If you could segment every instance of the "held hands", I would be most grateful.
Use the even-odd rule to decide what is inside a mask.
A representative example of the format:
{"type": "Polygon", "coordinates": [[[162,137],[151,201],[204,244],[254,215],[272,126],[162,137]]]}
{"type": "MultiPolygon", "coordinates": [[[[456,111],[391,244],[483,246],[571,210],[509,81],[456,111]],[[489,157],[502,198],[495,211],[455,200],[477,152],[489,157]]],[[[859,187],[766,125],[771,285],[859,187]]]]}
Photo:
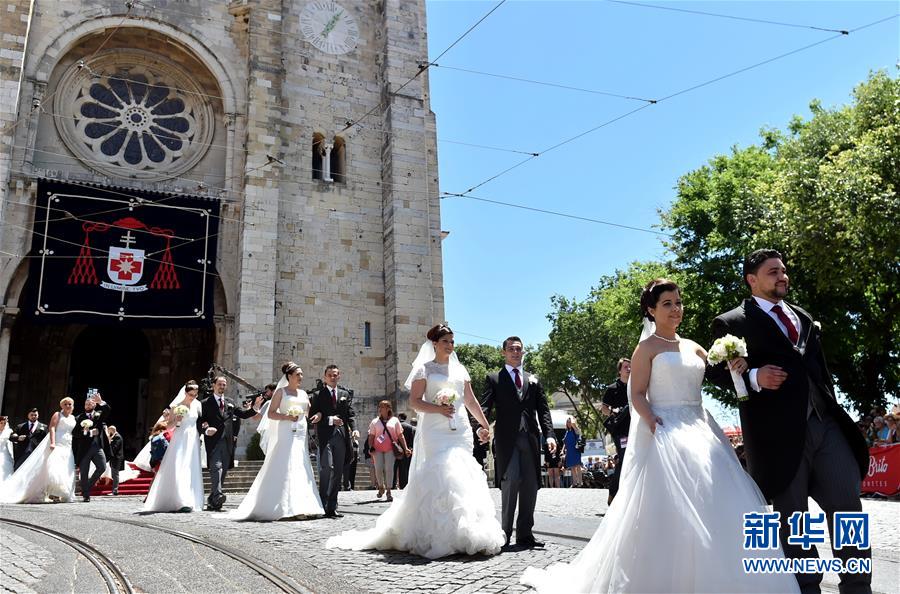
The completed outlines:
{"type": "Polygon", "coordinates": [[[487,444],[489,440],[490,435],[490,431],[484,427],[480,427],[476,433],[478,437],[481,444],[487,444]]]}
{"type": "Polygon", "coordinates": [[[756,378],[758,385],[762,388],[770,390],[777,390],[787,378],[788,374],[780,367],[773,365],[766,365],[758,369],[756,378]]]}

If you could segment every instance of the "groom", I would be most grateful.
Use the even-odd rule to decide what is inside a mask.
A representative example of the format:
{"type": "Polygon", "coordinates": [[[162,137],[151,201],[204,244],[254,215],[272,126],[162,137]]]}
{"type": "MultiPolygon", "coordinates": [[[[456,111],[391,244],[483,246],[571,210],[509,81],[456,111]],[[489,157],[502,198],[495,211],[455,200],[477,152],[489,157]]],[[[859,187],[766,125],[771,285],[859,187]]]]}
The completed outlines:
{"type": "Polygon", "coordinates": [[[556,445],[548,403],[543,389],[536,377],[525,372],[522,367],[524,353],[522,339],[512,335],[504,341],[501,349],[506,363],[499,372],[487,375],[487,386],[481,402],[485,415],[489,416],[491,409],[496,407],[495,442],[495,484],[501,489],[502,511],[502,526],[506,536],[505,548],[509,548],[517,504],[519,511],[516,527],[516,545],[526,548],[542,547],[543,543],[537,541],[532,533],[534,508],[540,483],[541,453],[541,432],[551,453],[555,451],[556,445]]]}
{"type": "Polygon", "coordinates": [[[322,387],[311,395],[309,415],[312,424],[316,424],[316,436],[318,447],[319,479],[319,491],[326,518],[338,518],[344,516],[336,511],[338,494],[341,489],[344,466],[350,450],[350,437],[358,438],[359,434],[355,429],[355,416],[349,391],[337,385],[341,377],[341,372],[337,365],[330,364],[325,368],[322,387]]]}
{"type": "MultiPolygon", "coordinates": [[[[809,314],[797,306],[784,302],[790,283],[781,254],[771,248],[752,252],[744,261],[744,280],[753,295],[736,308],[716,318],[713,323],[714,339],[729,334],[746,339],[748,356],[731,363],[741,373],[750,396],[739,404],[748,469],[764,495],[781,515],[781,539],[786,558],[817,557],[816,547],[807,550],[787,542],[790,532],[788,520],[795,511],[807,511],[809,496],[813,498],[827,514],[827,526],[830,532],[835,512],[857,512],[862,509],[859,497],[861,478],[868,469],[868,452],[864,439],[854,423],[835,399],[831,373],[827,370],[821,339],[821,327],[809,314]]],[[[842,573],[840,577],[841,594],[871,592],[871,574],[842,573]]],[[[708,368],[708,377],[723,389],[735,389],[726,363],[708,368]]],[[[803,593],[818,593],[823,574],[796,574],[803,593]]],[[[871,558],[871,551],[846,546],[834,551],[835,558],[871,558]]]]}
{"type": "Polygon", "coordinates": [[[230,398],[226,397],[227,379],[223,376],[216,376],[213,385],[213,394],[201,402],[201,412],[197,422],[197,429],[203,436],[207,457],[207,466],[210,477],[210,494],[207,500],[207,510],[220,512],[226,500],[223,487],[227,472],[233,462],[236,439],[240,426],[240,419],[246,419],[254,416],[259,412],[251,408],[238,408],[230,398]]]}
{"type": "Polygon", "coordinates": [[[111,456],[109,438],[106,425],[110,412],[110,406],[102,398],[99,392],[94,392],[85,400],[83,413],[78,414],[75,418],[76,425],[72,433],[74,458],[79,469],[82,496],[84,502],[90,502],[90,492],[92,488],[106,470],[107,462],[111,456]],[[91,428],[82,428],[81,423],[87,420],[91,422],[91,428]],[[90,467],[93,462],[95,469],[93,475],[90,474],[90,467]]]}

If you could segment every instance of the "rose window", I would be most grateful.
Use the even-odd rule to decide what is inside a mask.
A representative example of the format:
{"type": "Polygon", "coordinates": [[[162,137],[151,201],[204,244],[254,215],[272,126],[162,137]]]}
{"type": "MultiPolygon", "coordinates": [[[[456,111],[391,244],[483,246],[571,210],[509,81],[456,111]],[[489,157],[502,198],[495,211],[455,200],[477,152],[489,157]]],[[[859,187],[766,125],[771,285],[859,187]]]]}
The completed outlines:
{"type": "Polygon", "coordinates": [[[69,147],[88,166],[114,176],[153,180],[176,176],[193,166],[206,153],[212,134],[212,112],[203,95],[193,82],[173,64],[161,61],[157,56],[150,61],[143,52],[131,51],[111,53],[91,61],[82,70],[75,69],[59,83],[62,91],[56,97],[63,100],[56,113],[70,113],[72,118],[57,118],[57,125],[69,147]]]}

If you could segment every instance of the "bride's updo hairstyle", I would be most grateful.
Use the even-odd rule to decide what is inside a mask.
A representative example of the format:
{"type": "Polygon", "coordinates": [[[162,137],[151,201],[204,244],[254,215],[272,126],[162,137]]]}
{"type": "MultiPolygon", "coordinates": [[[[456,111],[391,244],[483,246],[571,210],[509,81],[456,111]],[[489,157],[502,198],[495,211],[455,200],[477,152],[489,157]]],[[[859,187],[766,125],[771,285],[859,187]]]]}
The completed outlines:
{"type": "Polygon", "coordinates": [[[676,291],[680,292],[680,288],[675,282],[665,278],[658,278],[649,282],[644,288],[641,294],[640,301],[641,316],[655,322],[654,318],[649,310],[656,307],[660,297],[664,292],[671,291],[676,291]]]}
{"type": "Polygon", "coordinates": [[[452,329],[444,323],[440,323],[431,328],[426,334],[426,338],[433,342],[437,342],[444,336],[449,334],[453,334],[452,329]]]}
{"type": "Polygon", "coordinates": [[[198,384],[195,380],[191,379],[186,382],[186,383],[184,387],[186,392],[191,391],[199,391],[199,386],[198,384]]]}
{"type": "Polygon", "coordinates": [[[283,365],[281,369],[286,379],[297,370],[301,367],[292,361],[288,361],[283,365]]]}
{"type": "Polygon", "coordinates": [[[65,397],[60,400],[59,404],[61,408],[65,406],[66,402],[74,406],[74,400],[70,397],[65,397]]]}

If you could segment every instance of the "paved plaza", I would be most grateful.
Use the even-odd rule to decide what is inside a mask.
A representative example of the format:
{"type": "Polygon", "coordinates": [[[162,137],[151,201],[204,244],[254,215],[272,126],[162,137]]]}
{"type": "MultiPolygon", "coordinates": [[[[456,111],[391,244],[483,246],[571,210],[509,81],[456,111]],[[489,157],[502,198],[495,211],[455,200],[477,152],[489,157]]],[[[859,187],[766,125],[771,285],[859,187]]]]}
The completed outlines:
{"type": "MultiPolygon", "coordinates": [[[[118,565],[137,592],[273,592],[278,590],[258,572],[220,552],[155,529],[154,525],[190,534],[243,552],[290,578],[296,591],[327,592],[525,592],[517,580],[528,565],[540,566],[571,559],[590,537],[606,510],[606,490],[542,489],[539,494],[535,528],[547,547],[484,557],[457,556],[435,561],[397,552],[356,552],[324,549],[325,539],[335,532],[371,526],[388,504],[377,500],[373,491],[341,493],[340,510],[346,517],[336,520],[321,519],[260,523],[228,521],[223,514],[212,513],[135,515],[141,504],[140,497],[96,497],[89,503],[0,506],[0,518],[19,520],[61,532],[88,542],[118,565]],[[122,522],[138,522],[147,527],[122,522]]],[[[0,591],[22,593],[107,592],[97,570],[68,546],[50,537],[4,523],[0,525],[0,591]]],[[[896,528],[900,502],[864,500],[863,509],[870,513],[875,573],[873,590],[885,594],[897,593],[900,580],[900,533],[896,528]]],[[[837,591],[835,576],[826,576],[824,591],[837,591]]],[[[230,496],[227,507],[233,509],[240,502],[240,496],[230,496]]],[[[499,510],[499,490],[491,489],[499,510]]],[[[566,592],[565,584],[560,584],[560,592],[566,592]]]]}

